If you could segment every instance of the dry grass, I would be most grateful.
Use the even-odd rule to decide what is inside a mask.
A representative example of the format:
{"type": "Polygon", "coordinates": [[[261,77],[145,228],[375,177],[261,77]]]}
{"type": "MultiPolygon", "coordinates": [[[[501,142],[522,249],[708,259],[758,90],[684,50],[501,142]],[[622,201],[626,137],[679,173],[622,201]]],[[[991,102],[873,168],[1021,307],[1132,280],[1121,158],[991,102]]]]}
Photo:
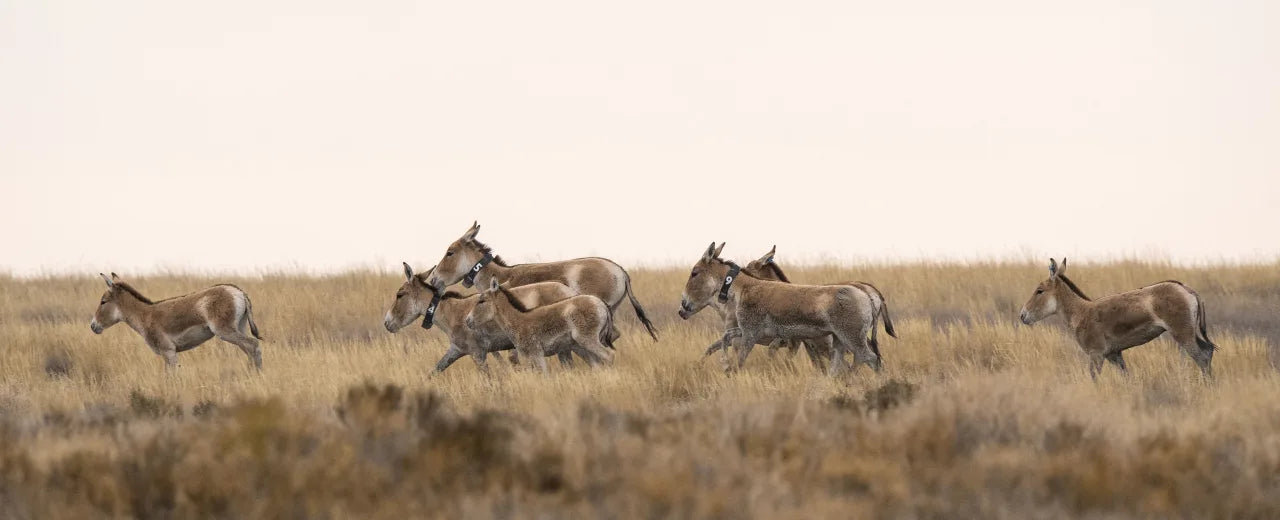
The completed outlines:
{"type": "MultiPolygon", "coordinates": [[[[661,343],[650,342],[624,307],[618,361],[611,369],[559,371],[549,378],[497,366],[492,378],[483,377],[465,358],[443,375],[428,375],[446,345],[441,333],[412,327],[395,336],[381,330],[381,317],[400,282],[392,275],[352,273],[328,277],[263,276],[219,278],[248,290],[264,335],[264,373],[253,374],[237,348],[215,341],[183,355],[178,375],[165,375],[161,361],[123,324],[95,337],[86,326],[103,287],[97,278],[0,279],[0,515],[7,517],[337,517],[390,518],[466,514],[487,517],[988,517],[993,518],[1280,517],[1280,381],[1269,364],[1269,348],[1280,342],[1280,265],[1194,269],[1145,264],[1073,265],[1074,278],[1093,296],[1172,278],[1184,280],[1205,297],[1218,351],[1215,382],[1205,382],[1166,339],[1131,351],[1129,379],[1108,370],[1096,385],[1088,380],[1082,357],[1054,320],[1037,327],[1015,326],[1014,314],[1044,273],[1043,265],[990,264],[796,268],[797,282],[858,278],[875,282],[888,296],[901,339],[883,339],[887,371],[875,376],[864,369],[838,382],[815,373],[805,360],[770,360],[759,348],[745,371],[728,378],[699,355],[716,334],[710,312],[687,323],[673,319],[685,269],[635,272],[635,288],[660,328],[661,343]]],[[[133,280],[141,290],[156,297],[185,293],[216,281],[199,277],[165,276],[133,280]]]]}

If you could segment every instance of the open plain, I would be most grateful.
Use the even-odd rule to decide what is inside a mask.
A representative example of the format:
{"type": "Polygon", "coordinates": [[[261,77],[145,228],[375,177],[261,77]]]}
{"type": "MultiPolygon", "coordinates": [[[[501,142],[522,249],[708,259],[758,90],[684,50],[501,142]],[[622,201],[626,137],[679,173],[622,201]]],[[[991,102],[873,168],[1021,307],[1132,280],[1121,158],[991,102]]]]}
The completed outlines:
{"type": "Polygon", "coordinates": [[[0,278],[0,516],[24,518],[138,517],[143,518],[381,518],[438,517],[877,518],[1280,518],[1280,381],[1274,366],[1280,335],[1280,264],[1187,266],[1137,262],[1094,264],[1073,261],[1073,279],[1093,298],[1172,278],[1194,287],[1206,302],[1209,332],[1218,346],[1214,380],[1205,380],[1167,337],[1128,352],[1129,377],[1107,367],[1096,383],[1089,379],[1084,356],[1055,317],[1031,327],[1018,324],[1017,311],[1047,274],[1043,263],[1011,262],[790,267],[795,283],[868,280],[884,291],[900,338],[880,337],[886,370],[876,375],[864,367],[837,380],[815,371],[804,356],[772,358],[758,347],[743,371],[726,376],[716,359],[699,359],[720,325],[709,309],[686,323],[675,316],[686,268],[631,269],[635,292],[657,325],[660,341],[652,341],[625,305],[615,316],[622,333],[614,366],[592,371],[583,363],[542,376],[493,360],[487,377],[466,357],[442,374],[430,372],[448,344],[440,331],[411,326],[393,335],[381,323],[403,278],[397,269],[318,276],[283,274],[122,276],[152,299],[176,296],[217,283],[234,283],[249,293],[263,337],[263,372],[253,372],[238,348],[215,340],[179,356],[181,366],[173,375],[125,324],[94,336],[87,326],[105,285],[93,272],[77,277],[0,278]]]}

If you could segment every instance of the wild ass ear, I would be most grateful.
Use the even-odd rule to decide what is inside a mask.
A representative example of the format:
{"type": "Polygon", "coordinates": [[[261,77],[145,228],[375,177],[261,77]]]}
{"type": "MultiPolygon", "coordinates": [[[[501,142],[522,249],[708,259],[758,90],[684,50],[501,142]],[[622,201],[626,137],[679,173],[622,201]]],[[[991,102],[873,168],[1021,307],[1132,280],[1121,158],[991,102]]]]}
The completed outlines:
{"type": "Polygon", "coordinates": [[[1065,272],[1067,268],[1067,259],[1065,256],[1057,270],[1057,276],[1061,276],[1065,275],[1065,272]]]}
{"type": "Polygon", "coordinates": [[[480,228],[477,221],[473,221],[473,225],[467,230],[462,237],[462,241],[469,241],[474,240],[480,228]]]}
{"type": "Polygon", "coordinates": [[[716,247],[713,257],[714,256],[716,258],[720,258],[720,256],[725,246],[725,242],[721,242],[717,249],[716,247]]]}
{"type": "Polygon", "coordinates": [[[1051,258],[1050,259],[1049,272],[1051,277],[1057,277],[1059,272],[1058,264],[1055,259],[1051,258]]]}
{"type": "Polygon", "coordinates": [[[116,281],[119,281],[120,277],[114,272],[111,273],[111,278],[116,281]]]}
{"type": "Polygon", "coordinates": [[[762,256],[758,261],[761,265],[769,264],[773,262],[776,251],[776,245],[774,245],[769,252],[762,256]]]}
{"type": "Polygon", "coordinates": [[[715,242],[712,242],[704,253],[703,260],[709,260],[714,259],[717,253],[716,246],[715,242]]]}
{"type": "Polygon", "coordinates": [[[411,281],[413,279],[414,275],[413,271],[410,265],[406,262],[402,262],[403,267],[405,276],[407,281],[411,281]]]}
{"type": "MultiPolygon", "coordinates": [[[[101,273],[99,274],[103,279],[109,288],[114,289],[115,285],[112,279],[105,274],[101,273]]],[[[114,272],[113,275],[114,277],[114,272]]]]}

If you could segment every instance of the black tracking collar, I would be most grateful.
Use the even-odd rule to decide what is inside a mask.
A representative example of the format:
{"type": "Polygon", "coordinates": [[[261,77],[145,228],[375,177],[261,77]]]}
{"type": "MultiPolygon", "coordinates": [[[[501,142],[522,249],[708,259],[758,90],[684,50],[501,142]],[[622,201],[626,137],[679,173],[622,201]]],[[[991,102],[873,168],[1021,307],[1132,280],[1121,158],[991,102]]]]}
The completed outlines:
{"type": "Polygon", "coordinates": [[[741,270],[740,266],[732,262],[727,262],[727,264],[730,268],[724,280],[719,293],[719,302],[725,302],[728,300],[730,288],[741,270]]]}
{"type": "Polygon", "coordinates": [[[432,327],[434,320],[434,315],[436,312],[439,304],[441,300],[441,296],[439,294],[435,294],[432,299],[431,302],[425,312],[421,326],[425,329],[429,329],[432,327]]]}
{"type": "Polygon", "coordinates": [[[485,253],[483,257],[475,264],[462,280],[463,286],[469,288],[474,285],[476,277],[481,269],[492,261],[494,257],[491,253],[485,253]]]}

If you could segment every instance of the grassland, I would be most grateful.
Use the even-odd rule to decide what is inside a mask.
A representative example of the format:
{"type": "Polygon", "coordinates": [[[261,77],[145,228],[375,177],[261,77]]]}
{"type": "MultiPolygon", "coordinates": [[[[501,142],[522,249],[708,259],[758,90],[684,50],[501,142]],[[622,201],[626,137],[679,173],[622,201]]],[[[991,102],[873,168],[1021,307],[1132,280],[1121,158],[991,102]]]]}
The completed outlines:
{"type": "Polygon", "coordinates": [[[804,358],[771,359],[759,348],[744,371],[726,377],[716,362],[699,360],[717,325],[709,311],[686,323],[674,318],[685,269],[634,271],[635,289],[660,328],[661,342],[651,342],[624,306],[618,320],[625,330],[615,367],[591,372],[584,365],[546,377],[498,365],[486,378],[465,358],[441,375],[428,373],[447,346],[441,333],[412,327],[393,336],[381,328],[381,318],[401,280],[391,273],[355,272],[332,276],[153,276],[130,281],[155,298],[180,294],[217,282],[234,282],[249,292],[264,336],[264,372],[254,374],[237,348],[215,341],[180,356],[182,366],[174,376],[123,324],[94,337],[87,325],[104,285],[96,278],[0,278],[0,516],[23,518],[143,517],[152,518],[396,518],[470,515],[484,517],[815,518],[1055,518],[1188,517],[1280,518],[1280,387],[1271,350],[1280,344],[1280,264],[1194,268],[1138,263],[1072,266],[1074,280],[1095,296],[1175,277],[1196,288],[1207,301],[1210,332],[1221,348],[1215,360],[1216,380],[1207,383],[1166,338],[1131,351],[1129,378],[1108,369],[1096,384],[1088,379],[1082,356],[1054,318],[1030,328],[1016,323],[1016,311],[1045,273],[1044,266],[1018,263],[812,267],[791,273],[802,284],[855,278],[874,282],[888,295],[900,339],[881,338],[887,369],[878,375],[864,369],[837,381],[816,373],[804,358]]]}

